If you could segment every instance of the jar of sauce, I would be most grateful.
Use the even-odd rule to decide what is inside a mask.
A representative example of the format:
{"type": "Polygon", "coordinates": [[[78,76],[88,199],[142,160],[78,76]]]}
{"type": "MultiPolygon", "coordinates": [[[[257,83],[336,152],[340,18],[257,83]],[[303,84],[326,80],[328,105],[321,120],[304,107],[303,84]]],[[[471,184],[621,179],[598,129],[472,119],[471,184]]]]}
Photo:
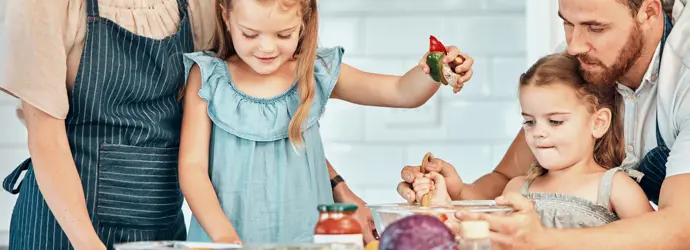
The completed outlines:
{"type": "Polygon", "coordinates": [[[317,208],[319,212],[319,219],[315,227],[314,236],[314,243],[340,243],[353,244],[357,246],[363,246],[363,241],[362,228],[358,221],[353,217],[358,208],[356,204],[338,203],[333,204],[319,205],[317,208]]]}

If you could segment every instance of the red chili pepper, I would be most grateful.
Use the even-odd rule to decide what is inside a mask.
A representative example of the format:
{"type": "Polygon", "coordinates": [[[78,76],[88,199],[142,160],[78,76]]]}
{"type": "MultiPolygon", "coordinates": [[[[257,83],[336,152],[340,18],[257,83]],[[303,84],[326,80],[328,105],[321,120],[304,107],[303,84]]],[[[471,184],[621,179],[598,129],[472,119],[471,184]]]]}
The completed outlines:
{"type": "Polygon", "coordinates": [[[431,35],[429,39],[430,39],[430,45],[429,52],[443,52],[444,54],[448,54],[447,53],[445,46],[437,39],[432,35],[431,35]]]}
{"type": "Polygon", "coordinates": [[[440,214],[439,216],[438,214],[438,219],[445,223],[449,218],[448,217],[446,214],[440,214]]]}

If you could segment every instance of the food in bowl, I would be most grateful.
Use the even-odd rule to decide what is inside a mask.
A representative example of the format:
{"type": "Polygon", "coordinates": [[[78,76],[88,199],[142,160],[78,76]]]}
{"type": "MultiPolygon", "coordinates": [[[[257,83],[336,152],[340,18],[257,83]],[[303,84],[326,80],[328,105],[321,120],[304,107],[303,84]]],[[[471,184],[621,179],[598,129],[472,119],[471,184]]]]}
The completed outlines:
{"type": "Polygon", "coordinates": [[[117,244],[114,247],[115,250],[175,250],[179,249],[196,250],[219,250],[242,249],[242,245],[232,244],[209,243],[201,242],[170,241],[142,241],[140,242],[133,242],[117,244]]]}
{"type": "Polygon", "coordinates": [[[362,244],[340,243],[294,243],[292,244],[249,244],[242,247],[241,249],[254,250],[362,250],[363,248],[362,244]]]}
{"type": "Polygon", "coordinates": [[[399,203],[379,204],[366,205],[371,211],[373,217],[377,232],[384,232],[387,226],[405,217],[413,215],[430,215],[444,221],[454,216],[455,212],[462,210],[466,210],[471,212],[494,213],[505,213],[513,211],[513,208],[509,206],[498,206],[494,200],[471,200],[469,201],[454,201],[447,205],[434,205],[426,207],[416,204],[399,203]]]}

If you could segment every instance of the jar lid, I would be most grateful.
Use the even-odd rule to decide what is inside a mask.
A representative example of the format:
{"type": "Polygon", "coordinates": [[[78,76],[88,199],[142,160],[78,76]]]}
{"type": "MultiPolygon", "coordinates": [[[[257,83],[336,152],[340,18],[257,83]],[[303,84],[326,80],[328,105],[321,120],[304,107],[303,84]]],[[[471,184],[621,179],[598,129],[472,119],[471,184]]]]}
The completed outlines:
{"type": "Polygon", "coordinates": [[[346,203],[335,203],[333,204],[324,204],[318,205],[317,210],[321,212],[337,212],[352,211],[356,211],[358,207],[356,204],[346,203]]]}
{"type": "Polygon", "coordinates": [[[469,239],[482,239],[490,237],[490,227],[488,221],[481,221],[465,221],[461,222],[461,226],[462,238],[469,239]]]}

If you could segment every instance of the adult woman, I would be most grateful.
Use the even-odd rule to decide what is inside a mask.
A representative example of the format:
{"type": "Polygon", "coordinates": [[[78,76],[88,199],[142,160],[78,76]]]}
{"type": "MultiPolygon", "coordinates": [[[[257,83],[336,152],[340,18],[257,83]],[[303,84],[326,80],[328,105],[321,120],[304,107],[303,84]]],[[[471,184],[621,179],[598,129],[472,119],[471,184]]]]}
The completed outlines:
{"type": "Polygon", "coordinates": [[[181,211],[182,201],[176,178],[181,110],[178,95],[183,82],[182,54],[212,47],[214,0],[9,0],[5,30],[8,64],[0,88],[21,100],[28,133],[28,141],[31,158],[22,163],[5,181],[2,187],[11,192],[20,193],[15,206],[10,227],[10,249],[110,249],[115,243],[143,240],[183,240],[187,236],[181,211]],[[19,175],[25,171],[26,175],[19,186],[19,175]]]}

